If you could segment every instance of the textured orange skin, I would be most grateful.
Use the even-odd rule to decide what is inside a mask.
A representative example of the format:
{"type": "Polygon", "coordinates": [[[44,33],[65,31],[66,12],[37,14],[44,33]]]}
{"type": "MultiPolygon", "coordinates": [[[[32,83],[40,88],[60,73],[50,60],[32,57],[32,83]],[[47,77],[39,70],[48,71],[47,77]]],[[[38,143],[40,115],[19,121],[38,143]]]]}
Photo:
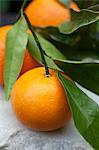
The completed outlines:
{"type": "Polygon", "coordinates": [[[71,116],[71,114],[64,88],[63,87],[57,76],[57,73],[53,70],[50,69],[50,73],[51,75],[50,77],[46,77],[45,75],[45,71],[44,67],[38,67],[27,72],[18,79],[15,84],[12,90],[11,97],[11,103],[14,111],[18,119],[28,127],[34,129],[34,130],[45,131],[50,131],[55,130],[62,127],[70,120],[71,116]]]}
{"type": "MultiPolygon", "coordinates": [[[[4,76],[3,78],[4,74],[4,66],[5,52],[5,48],[6,36],[7,32],[11,29],[11,26],[2,26],[4,27],[0,27],[0,85],[4,85],[4,76]]],[[[40,66],[30,55],[28,51],[29,50],[26,50],[24,60],[22,69],[20,75],[33,68],[40,66]]]]}
{"type": "MultiPolygon", "coordinates": [[[[25,11],[29,18],[33,26],[45,27],[46,26],[56,26],[63,22],[71,20],[70,19],[70,12],[68,8],[64,7],[65,6],[61,4],[57,1],[59,0],[33,0],[27,7],[25,11]]],[[[78,11],[79,11],[79,9],[77,5],[75,4],[77,3],[71,2],[71,6],[70,6],[73,10],[78,11]]]]}

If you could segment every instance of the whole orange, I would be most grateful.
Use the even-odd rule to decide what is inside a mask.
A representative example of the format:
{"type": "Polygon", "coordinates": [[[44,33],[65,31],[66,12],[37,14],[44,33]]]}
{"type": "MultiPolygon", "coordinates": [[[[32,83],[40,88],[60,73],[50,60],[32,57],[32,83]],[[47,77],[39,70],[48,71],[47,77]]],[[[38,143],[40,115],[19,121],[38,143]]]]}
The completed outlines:
{"type": "MultiPolygon", "coordinates": [[[[2,26],[4,27],[0,27],[0,85],[3,85],[4,83],[4,76],[3,78],[4,74],[4,67],[5,53],[5,48],[6,36],[7,32],[11,29],[12,26],[2,26]]],[[[33,59],[30,55],[28,51],[29,50],[26,50],[24,60],[22,69],[20,74],[22,74],[27,71],[35,67],[39,66],[40,65],[36,62],[37,61],[33,59]]]]}
{"type": "MultiPolygon", "coordinates": [[[[45,68],[43,67],[38,67],[27,72],[18,79],[15,84],[12,90],[11,97],[11,101],[13,109],[18,119],[28,127],[34,129],[34,130],[45,131],[49,131],[57,129],[62,127],[70,120],[71,116],[71,114],[69,106],[67,101],[67,97],[65,93],[65,91],[59,79],[58,79],[56,71],[50,69],[50,76],[48,77],[45,76],[45,68]]],[[[65,76],[68,78],[70,77],[65,76]]]]}
{"type": "MultiPolygon", "coordinates": [[[[27,7],[25,11],[29,18],[33,26],[45,27],[46,26],[56,26],[63,22],[71,20],[70,19],[70,10],[65,6],[60,3],[59,4],[59,0],[33,0],[27,7]]],[[[71,5],[70,6],[73,10],[78,11],[79,11],[79,9],[77,5],[75,5],[77,4],[71,1],[71,5]]]]}

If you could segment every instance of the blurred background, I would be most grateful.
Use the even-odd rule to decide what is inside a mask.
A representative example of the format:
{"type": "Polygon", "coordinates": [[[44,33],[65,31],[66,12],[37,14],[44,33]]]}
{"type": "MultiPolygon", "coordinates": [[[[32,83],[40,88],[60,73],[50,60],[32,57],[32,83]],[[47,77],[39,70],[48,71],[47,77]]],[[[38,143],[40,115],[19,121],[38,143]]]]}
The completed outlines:
{"type": "MultiPolygon", "coordinates": [[[[23,0],[0,0],[0,26],[2,26],[8,24],[12,24],[16,19],[18,13],[20,9],[23,2],[23,0]]],[[[84,8],[88,8],[86,7],[93,5],[97,3],[99,4],[99,0],[74,0],[78,5],[80,9],[84,8]]],[[[27,6],[31,1],[33,0],[27,0],[27,6]]]]}
{"type": "MultiPolygon", "coordinates": [[[[23,2],[23,0],[0,0],[0,26],[2,26],[8,24],[12,24],[16,19],[18,13],[20,9],[23,2]]],[[[27,6],[30,1],[31,3],[31,0],[27,0],[27,6]]]]}

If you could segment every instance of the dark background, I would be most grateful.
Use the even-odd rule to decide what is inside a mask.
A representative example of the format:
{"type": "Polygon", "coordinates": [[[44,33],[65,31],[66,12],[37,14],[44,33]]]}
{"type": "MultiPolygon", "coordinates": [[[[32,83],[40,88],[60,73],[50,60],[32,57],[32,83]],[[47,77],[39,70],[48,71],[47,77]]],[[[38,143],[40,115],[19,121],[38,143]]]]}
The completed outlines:
{"type": "MultiPolygon", "coordinates": [[[[0,26],[7,25],[5,24],[10,24],[14,23],[14,22],[16,19],[19,11],[23,2],[23,0],[0,0],[0,26]]],[[[32,0],[28,0],[27,3],[26,7],[31,1],[32,0]]]]}

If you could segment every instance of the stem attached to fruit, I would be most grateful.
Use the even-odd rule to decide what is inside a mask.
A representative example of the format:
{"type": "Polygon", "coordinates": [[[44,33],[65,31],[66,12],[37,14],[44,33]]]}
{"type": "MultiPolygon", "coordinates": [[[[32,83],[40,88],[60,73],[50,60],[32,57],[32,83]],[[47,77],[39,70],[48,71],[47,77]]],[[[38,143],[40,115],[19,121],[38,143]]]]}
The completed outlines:
{"type": "Polygon", "coordinates": [[[42,48],[37,36],[32,25],[31,24],[26,14],[24,12],[23,14],[26,20],[30,30],[31,30],[33,36],[37,44],[41,54],[43,65],[44,63],[46,74],[46,75],[48,78],[50,74],[49,71],[45,58],[44,54],[44,50],[42,48]]]}

